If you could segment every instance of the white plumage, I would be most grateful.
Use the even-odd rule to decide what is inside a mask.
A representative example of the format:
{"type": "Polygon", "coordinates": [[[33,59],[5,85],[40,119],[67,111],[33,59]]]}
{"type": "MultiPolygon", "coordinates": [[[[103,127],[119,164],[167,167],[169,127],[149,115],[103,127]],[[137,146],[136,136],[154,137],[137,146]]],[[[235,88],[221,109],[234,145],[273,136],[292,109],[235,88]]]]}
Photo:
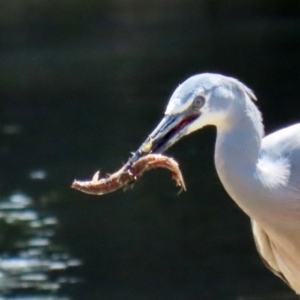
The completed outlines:
{"type": "MultiPolygon", "coordinates": [[[[255,96],[251,90],[236,79],[216,74],[205,73],[191,77],[181,84],[174,92],[168,104],[165,117],[149,137],[144,144],[151,140],[153,146],[150,152],[163,152],[183,136],[208,125],[213,125],[217,127],[217,136],[215,150],[215,165],[222,184],[230,196],[251,219],[254,236],[258,251],[268,267],[278,276],[284,280],[296,293],[300,295],[300,123],[283,129],[264,137],[264,133],[261,114],[254,103],[255,96]]],[[[133,157],[132,161],[143,155],[142,146],[133,157]]]]}

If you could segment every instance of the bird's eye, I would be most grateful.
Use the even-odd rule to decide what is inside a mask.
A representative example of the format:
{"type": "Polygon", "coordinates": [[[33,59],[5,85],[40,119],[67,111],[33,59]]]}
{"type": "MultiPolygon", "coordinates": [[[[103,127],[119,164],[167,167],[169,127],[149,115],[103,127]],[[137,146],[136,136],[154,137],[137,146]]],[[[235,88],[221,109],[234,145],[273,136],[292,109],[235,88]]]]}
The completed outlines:
{"type": "Polygon", "coordinates": [[[204,104],[205,102],[205,98],[202,96],[199,95],[195,97],[193,103],[193,107],[197,109],[201,108],[204,104]]]}

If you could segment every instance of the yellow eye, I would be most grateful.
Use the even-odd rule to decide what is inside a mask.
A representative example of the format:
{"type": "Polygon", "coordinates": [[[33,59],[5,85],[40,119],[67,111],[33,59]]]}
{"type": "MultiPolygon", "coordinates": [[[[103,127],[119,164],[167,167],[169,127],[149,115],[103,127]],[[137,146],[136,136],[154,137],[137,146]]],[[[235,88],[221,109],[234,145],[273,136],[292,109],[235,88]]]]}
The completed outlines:
{"type": "Polygon", "coordinates": [[[149,143],[147,143],[143,146],[141,150],[143,153],[147,153],[151,151],[153,144],[152,140],[150,137],[148,142],[149,143]]]}

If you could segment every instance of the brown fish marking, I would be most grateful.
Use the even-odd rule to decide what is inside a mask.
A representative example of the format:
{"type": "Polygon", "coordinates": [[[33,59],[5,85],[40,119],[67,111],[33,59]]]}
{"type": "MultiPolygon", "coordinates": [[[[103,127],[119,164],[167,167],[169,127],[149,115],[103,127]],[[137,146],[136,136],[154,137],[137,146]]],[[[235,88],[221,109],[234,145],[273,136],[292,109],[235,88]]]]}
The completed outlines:
{"type": "Polygon", "coordinates": [[[164,168],[169,169],[172,173],[172,177],[176,182],[176,183],[181,189],[186,190],[186,188],[183,177],[178,164],[175,160],[169,157],[158,154],[149,154],[139,159],[131,166],[126,165],[116,172],[110,175],[106,178],[100,178],[100,171],[96,172],[91,181],[79,181],[75,180],[71,187],[85,193],[96,195],[101,195],[113,192],[123,187],[125,187],[133,183],[139,179],[145,172],[155,168],[164,168]]]}

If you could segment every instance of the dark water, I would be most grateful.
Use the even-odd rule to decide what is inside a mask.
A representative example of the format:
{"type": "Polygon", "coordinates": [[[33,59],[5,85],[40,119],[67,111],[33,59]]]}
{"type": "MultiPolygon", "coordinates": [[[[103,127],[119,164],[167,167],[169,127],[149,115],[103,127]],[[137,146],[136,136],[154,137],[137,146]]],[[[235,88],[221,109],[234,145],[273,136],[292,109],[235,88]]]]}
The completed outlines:
{"type": "Polygon", "coordinates": [[[39,299],[43,300],[80,299],[173,299],[293,299],[293,293],[263,266],[256,252],[248,219],[227,196],[218,179],[213,166],[214,129],[207,129],[195,134],[176,145],[168,152],[180,162],[189,191],[178,196],[168,171],[160,170],[147,173],[132,191],[119,192],[99,198],[81,194],[68,188],[74,178],[89,178],[99,167],[105,172],[116,170],[140,144],[162,116],[168,98],[175,87],[189,75],[206,71],[217,72],[237,77],[255,90],[264,116],[267,132],[299,120],[300,36],[300,1],[148,1],[27,1],[1,1],[0,6],[0,289],[0,299],[39,299]]]}

